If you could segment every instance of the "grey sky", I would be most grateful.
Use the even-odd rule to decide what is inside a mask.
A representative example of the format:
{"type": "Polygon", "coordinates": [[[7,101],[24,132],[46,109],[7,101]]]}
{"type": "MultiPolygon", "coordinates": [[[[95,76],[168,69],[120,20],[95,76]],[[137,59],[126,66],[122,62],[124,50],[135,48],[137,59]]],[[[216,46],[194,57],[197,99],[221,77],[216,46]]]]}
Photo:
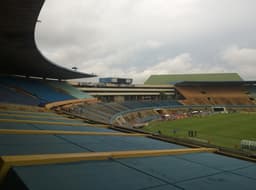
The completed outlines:
{"type": "Polygon", "coordinates": [[[73,1],[67,0],[47,0],[38,18],[43,21],[37,24],[36,37],[39,48],[48,59],[58,64],[69,68],[76,66],[80,71],[97,74],[101,77],[111,76],[118,77],[133,77],[137,83],[143,83],[149,75],[154,74],[194,73],[211,72],[238,72],[246,80],[256,79],[255,67],[256,63],[256,0],[250,0],[143,0],[77,0],[73,1]]]}

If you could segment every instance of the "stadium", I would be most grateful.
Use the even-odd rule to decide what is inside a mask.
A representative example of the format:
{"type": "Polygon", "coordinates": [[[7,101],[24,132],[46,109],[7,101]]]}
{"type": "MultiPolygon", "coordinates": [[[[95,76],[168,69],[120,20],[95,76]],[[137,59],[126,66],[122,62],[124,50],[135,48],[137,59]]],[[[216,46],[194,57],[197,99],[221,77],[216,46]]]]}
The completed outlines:
{"type": "Polygon", "coordinates": [[[134,189],[138,190],[201,189],[255,189],[256,183],[255,151],[256,147],[255,129],[256,93],[256,81],[245,81],[236,73],[184,74],[152,75],[142,84],[133,84],[132,78],[101,78],[98,83],[78,82],[72,79],[91,78],[97,75],[71,70],[57,65],[46,59],[37,48],[34,37],[35,25],[44,0],[29,0],[23,1],[13,0],[4,2],[0,8],[1,28],[1,48],[0,55],[1,61],[0,84],[0,188],[4,190],[32,190],[51,189],[58,190],[72,189],[76,190],[89,189],[134,189]]]}

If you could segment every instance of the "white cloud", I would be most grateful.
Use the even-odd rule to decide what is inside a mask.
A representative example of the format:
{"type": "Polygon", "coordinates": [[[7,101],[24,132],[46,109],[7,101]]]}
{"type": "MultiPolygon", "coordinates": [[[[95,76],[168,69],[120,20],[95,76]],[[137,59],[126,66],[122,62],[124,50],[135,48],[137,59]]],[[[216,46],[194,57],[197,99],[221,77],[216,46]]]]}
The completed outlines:
{"type": "Polygon", "coordinates": [[[138,77],[141,81],[147,79],[150,75],[157,74],[182,74],[201,73],[206,73],[223,72],[223,68],[216,66],[209,67],[205,67],[205,65],[201,64],[195,64],[190,54],[188,53],[185,53],[178,55],[173,58],[168,59],[155,64],[154,66],[150,67],[149,67],[142,72],[137,74],[138,77]]]}
{"type": "Polygon", "coordinates": [[[176,73],[183,73],[189,71],[190,73],[193,69],[192,59],[190,55],[191,54],[185,53],[172,58],[171,58],[156,64],[152,67],[148,68],[143,72],[146,73],[152,73],[150,74],[157,73],[161,74],[176,73]]]}
{"type": "Polygon", "coordinates": [[[254,79],[256,78],[256,74],[255,70],[256,66],[256,49],[250,48],[240,48],[237,46],[233,46],[228,48],[222,53],[222,58],[230,69],[233,71],[238,72],[246,79],[254,79]]]}
{"type": "MultiPolygon", "coordinates": [[[[194,65],[193,60],[190,54],[188,53],[184,53],[171,58],[167,59],[154,64],[152,67],[148,67],[141,71],[137,71],[136,67],[132,67],[126,70],[121,69],[117,67],[113,67],[111,70],[111,76],[114,77],[122,77],[133,78],[135,83],[144,83],[147,78],[151,75],[158,74],[174,74],[195,73],[206,73],[223,72],[223,68],[215,66],[209,67],[211,68],[206,67],[203,65],[198,65],[196,68],[194,65]]],[[[94,70],[92,69],[99,68],[100,77],[105,77],[109,76],[109,66],[110,65],[101,63],[95,64],[89,63],[91,64],[88,64],[89,69],[94,70]]],[[[93,79],[94,82],[97,79],[93,79]]]]}
{"type": "Polygon", "coordinates": [[[162,47],[163,45],[164,44],[159,41],[149,40],[145,42],[145,46],[152,49],[156,49],[162,47]]]}
{"type": "Polygon", "coordinates": [[[39,47],[47,58],[60,65],[70,68],[75,66],[81,71],[89,73],[95,73],[101,76],[128,76],[136,79],[142,83],[150,74],[173,73],[240,71],[253,78],[252,70],[253,58],[251,53],[235,50],[225,52],[225,56],[218,56],[221,49],[231,44],[246,44],[250,47],[256,47],[255,35],[256,31],[256,14],[255,10],[256,0],[224,0],[220,2],[215,0],[109,0],[78,0],[74,1],[66,0],[52,0],[46,2],[38,18],[43,21],[37,24],[36,39],[39,47]],[[248,66],[231,66],[231,61],[233,64],[239,60],[248,66]],[[235,51],[237,56],[233,59],[235,51]]]}

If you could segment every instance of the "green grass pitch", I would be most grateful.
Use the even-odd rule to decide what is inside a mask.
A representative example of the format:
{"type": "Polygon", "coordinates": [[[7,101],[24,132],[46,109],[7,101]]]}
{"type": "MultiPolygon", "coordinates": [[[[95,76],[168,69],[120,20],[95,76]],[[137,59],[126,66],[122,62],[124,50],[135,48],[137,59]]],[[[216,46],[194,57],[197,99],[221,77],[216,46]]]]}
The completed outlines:
{"type": "Polygon", "coordinates": [[[171,121],[156,121],[151,123],[146,127],[143,128],[144,130],[156,133],[159,131],[166,136],[173,136],[183,138],[188,138],[188,131],[190,130],[197,131],[197,135],[196,139],[202,139],[208,141],[212,144],[225,147],[236,148],[240,148],[240,141],[243,139],[256,141],[256,113],[233,113],[231,114],[217,114],[209,116],[188,118],[187,119],[171,121]]]}

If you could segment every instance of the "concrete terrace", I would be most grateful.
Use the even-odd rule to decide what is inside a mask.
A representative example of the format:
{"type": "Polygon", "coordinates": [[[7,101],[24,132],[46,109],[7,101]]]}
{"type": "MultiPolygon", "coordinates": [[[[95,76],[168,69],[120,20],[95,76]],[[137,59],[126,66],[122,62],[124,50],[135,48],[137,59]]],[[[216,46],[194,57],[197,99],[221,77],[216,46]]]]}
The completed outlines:
{"type": "Polygon", "coordinates": [[[256,170],[255,163],[215,154],[213,149],[190,148],[153,139],[141,134],[121,133],[103,126],[88,124],[84,123],[82,120],[70,119],[63,115],[58,115],[51,112],[29,112],[9,110],[0,110],[0,142],[1,168],[0,173],[2,185],[2,189],[24,189],[28,190],[53,189],[126,189],[156,189],[154,190],[172,189],[254,189],[256,184],[256,170]]]}

